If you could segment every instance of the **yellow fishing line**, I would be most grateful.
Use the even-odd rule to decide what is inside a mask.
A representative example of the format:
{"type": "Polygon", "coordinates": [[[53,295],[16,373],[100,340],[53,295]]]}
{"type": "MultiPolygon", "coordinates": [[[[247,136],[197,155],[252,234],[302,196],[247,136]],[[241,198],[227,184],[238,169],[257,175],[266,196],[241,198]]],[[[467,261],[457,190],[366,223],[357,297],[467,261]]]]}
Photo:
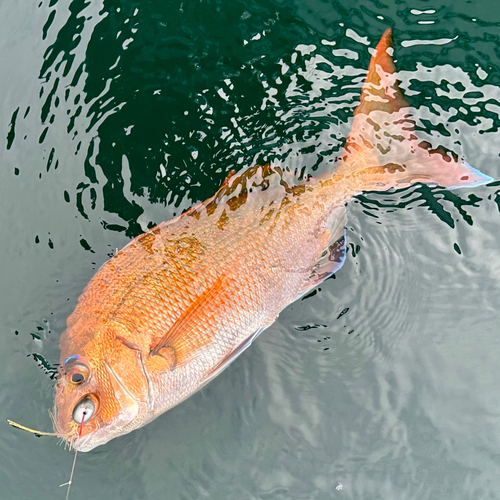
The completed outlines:
{"type": "Polygon", "coordinates": [[[57,436],[57,434],[52,432],[53,433],[47,432],[39,431],[22,425],[8,419],[7,422],[12,426],[25,431],[29,432],[33,434],[45,436],[57,436]]]}

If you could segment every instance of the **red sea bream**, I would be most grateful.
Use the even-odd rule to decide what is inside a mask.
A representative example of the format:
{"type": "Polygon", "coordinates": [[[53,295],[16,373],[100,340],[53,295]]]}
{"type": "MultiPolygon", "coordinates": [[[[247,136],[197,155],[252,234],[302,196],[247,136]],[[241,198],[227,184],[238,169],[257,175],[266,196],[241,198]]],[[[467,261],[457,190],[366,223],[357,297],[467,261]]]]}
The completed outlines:
{"type": "Polygon", "coordinates": [[[417,183],[433,184],[451,188],[478,186],[492,180],[453,155],[420,140],[416,134],[411,110],[396,83],[392,58],[391,34],[388,29],[376,48],[344,151],[335,163],[336,169],[318,176],[300,179],[285,166],[275,165],[256,166],[230,176],[214,196],[171,221],[161,223],[133,240],[102,266],[84,290],[61,338],[61,372],[57,383],[54,419],[57,433],[72,443],[77,450],[87,451],[146,424],[190,396],[220,373],[265,329],[273,323],[284,308],[338,270],[345,259],[346,247],[344,229],[348,201],[363,191],[384,191],[417,183]]]}

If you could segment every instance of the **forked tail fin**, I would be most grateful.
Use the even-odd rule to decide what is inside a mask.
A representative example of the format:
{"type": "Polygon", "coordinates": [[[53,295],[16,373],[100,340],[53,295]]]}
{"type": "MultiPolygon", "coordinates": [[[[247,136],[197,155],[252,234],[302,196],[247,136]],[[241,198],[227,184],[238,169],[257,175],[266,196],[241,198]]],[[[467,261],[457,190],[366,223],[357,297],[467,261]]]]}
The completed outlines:
{"type": "Polygon", "coordinates": [[[441,148],[435,149],[428,143],[419,139],[415,130],[415,124],[409,107],[396,81],[395,68],[392,56],[392,31],[388,29],[382,37],[370,62],[368,73],[362,92],[360,104],[355,111],[352,129],[346,141],[341,164],[335,174],[345,178],[353,194],[365,190],[384,191],[393,187],[405,187],[416,182],[441,185],[450,189],[461,187],[470,187],[484,184],[493,180],[472,167],[452,153],[448,152],[441,148]]]}

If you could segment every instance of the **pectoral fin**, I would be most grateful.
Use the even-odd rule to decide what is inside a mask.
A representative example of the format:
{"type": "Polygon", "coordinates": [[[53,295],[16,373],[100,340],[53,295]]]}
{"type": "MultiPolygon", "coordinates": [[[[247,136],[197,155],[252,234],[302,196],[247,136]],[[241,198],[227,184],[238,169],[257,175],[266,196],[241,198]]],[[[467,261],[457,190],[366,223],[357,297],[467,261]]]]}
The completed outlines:
{"type": "Polygon", "coordinates": [[[227,295],[227,280],[222,275],[186,309],[161,339],[152,346],[150,352],[151,356],[160,355],[168,361],[170,368],[174,369],[184,364],[194,357],[198,349],[210,343],[215,332],[204,328],[210,318],[220,313],[221,308],[225,305],[225,299],[227,295]]]}
{"type": "Polygon", "coordinates": [[[253,342],[264,330],[271,325],[267,325],[260,328],[256,331],[248,338],[244,341],[211,371],[210,375],[205,384],[217,376],[226,368],[253,343],[253,342]]]}

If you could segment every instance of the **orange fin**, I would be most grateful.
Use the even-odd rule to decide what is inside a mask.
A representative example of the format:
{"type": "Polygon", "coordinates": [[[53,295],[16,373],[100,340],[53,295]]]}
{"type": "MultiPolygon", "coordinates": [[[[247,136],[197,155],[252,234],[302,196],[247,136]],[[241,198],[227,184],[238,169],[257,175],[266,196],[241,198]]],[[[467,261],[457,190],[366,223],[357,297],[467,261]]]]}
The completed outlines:
{"type": "Polygon", "coordinates": [[[209,333],[211,329],[206,329],[207,320],[221,313],[221,308],[224,304],[224,298],[227,294],[227,281],[222,275],[187,308],[175,322],[169,330],[150,350],[150,356],[159,355],[165,357],[164,353],[168,353],[169,363],[173,370],[192,359],[200,348],[210,343],[213,335],[209,333]]]}
{"type": "Polygon", "coordinates": [[[175,348],[172,346],[167,346],[158,350],[157,355],[163,357],[166,362],[168,367],[170,371],[174,371],[177,367],[177,354],[175,348]]]}
{"type": "Polygon", "coordinates": [[[396,70],[392,56],[393,51],[392,44],[392,31],[389,27],[384,33],[376,48],[369,65],[368,72],[362,91],[359,105],[353,115],[360,113],[367,114],[374,110],[379,110],[391,113],[408,106],[407,102],[399,88],[396,78],[396,70]]]}
{"type": "Polygon", "coordinates": [[[490,182],[492,178],[481,173],[453,154],[447,152],[441,147],[433,147],[418,137],[412,112],[397,83],[395,66],[392,57],[392,31],[388,29],[382,37],[372,57],[359,105],[355,111],[353,124],[342,155],[342,163],[337,170],[336,176],[344,177],[349,192],[353,195],[367,190],[385,191],[391,188],[403,188],[417,182],[438,185],[451,189],[461,187],[470,187],[490,182]]]}
{"type": "Polygon", "coordinates": [[[236,170],[232,169],[228,174],[222,184],[220,189],[229,186],[229,182],[232,177],[236,174],[236,170]]]}

